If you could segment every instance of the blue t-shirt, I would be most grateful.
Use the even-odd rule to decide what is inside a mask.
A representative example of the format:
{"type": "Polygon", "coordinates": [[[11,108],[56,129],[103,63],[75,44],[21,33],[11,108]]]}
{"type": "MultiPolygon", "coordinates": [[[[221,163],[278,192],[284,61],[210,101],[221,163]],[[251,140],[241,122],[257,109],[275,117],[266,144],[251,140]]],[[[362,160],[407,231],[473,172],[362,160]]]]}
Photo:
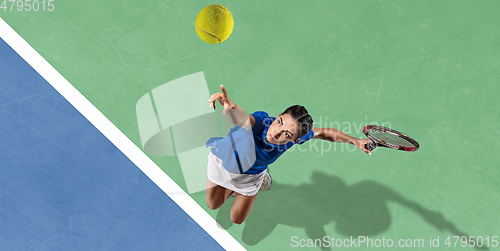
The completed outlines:
{"type": "Polygon", "coordinates": [[[264,111],[258,111],[251,114],[256,120],[251,130],[247,130],[238,126],[233,127],[225,138],[210,138],[205,146],[211,147],[211,152],[222,160],[226,170],[233,173],[257,174],[262,172],[267,169],[268,165],[272,163],[288,149],[297,144],[302,144],[314,136],[314,131],[311,129],[307,134],[303,136],[296,142],[291,142],[281,145],[277,145],[269,143],[266,136],[270,125],[277,118],[271,117],[264,111]]]}

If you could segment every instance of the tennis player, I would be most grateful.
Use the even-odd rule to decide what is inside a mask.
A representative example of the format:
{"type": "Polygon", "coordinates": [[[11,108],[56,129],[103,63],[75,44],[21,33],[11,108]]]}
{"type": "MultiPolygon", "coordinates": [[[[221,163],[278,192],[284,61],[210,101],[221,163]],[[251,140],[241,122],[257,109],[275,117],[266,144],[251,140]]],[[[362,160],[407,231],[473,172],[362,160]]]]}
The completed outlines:
{"type": "Polygon", "coordinates": [[[315,128],[311,117],[303,106],[297,105],[291,106],[276,117],[270,117],[266,112],[260,111],[248,115],[228,97],[226,89],[221,85],[222,93],[214,93],[208,101],[210,107],[215,108],[215,101],[219,102],[224,108],[223,112],[235,126],[227,137],[208,141],[206,145],[212,147],[208,157],[206,189],[206,202],[209,208],[215,210],[222,206],[229,196],[235,196],[231,211],[231,220],[237,224],[243,223],[249,214],[259,189],[266,191],[270,189],[272,184],[272,178],[266,170],[268,165],[272,163],[289,148],[296,144],[302,144],[310,139],[321,139],[333,142],[342,142],[351,144],[368,154],[372,153],[363,147],[370,139],[359,139],[348,135],[334,128],[315,128]],[[243,135],[250,135],[250,141],[245,141],[243,135]],[[237,145],[239,141],[238,151],[231,148],[237,145]],[[241,142],[245,144],[242,148],[241,142]]]}

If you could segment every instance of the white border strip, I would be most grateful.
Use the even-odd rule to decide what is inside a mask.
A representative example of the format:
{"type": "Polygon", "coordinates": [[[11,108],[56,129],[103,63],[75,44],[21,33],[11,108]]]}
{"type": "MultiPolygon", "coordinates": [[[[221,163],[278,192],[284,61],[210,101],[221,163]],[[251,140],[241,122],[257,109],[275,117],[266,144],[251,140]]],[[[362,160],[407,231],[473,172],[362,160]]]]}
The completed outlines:
{"type": "Polygon", "coordinates": [[[123,153],[161,189],[213,238],[226,250],[245,250],[245,248],[225,230],[218,227],[215,220],[186,193],[126,136],[74,87],[54,68],[0,17],[0,37],[13,49],[35,70],[67,100],[123,153]]]}

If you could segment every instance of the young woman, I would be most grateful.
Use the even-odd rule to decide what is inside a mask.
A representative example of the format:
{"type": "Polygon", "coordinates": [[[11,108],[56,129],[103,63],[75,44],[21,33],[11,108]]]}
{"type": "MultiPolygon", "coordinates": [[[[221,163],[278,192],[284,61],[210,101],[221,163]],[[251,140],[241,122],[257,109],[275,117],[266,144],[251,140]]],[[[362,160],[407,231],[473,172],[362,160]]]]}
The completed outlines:
{"type": "MultiPolygon", "coordinates": [[[[223,114],[228,116],[229,120],[235,125],[251,132],[254,141],[250,143],[252,150],[251,154],[243,154],[240,150],[234,152],[240,173],[232,171],[233,167],[228,167],[230,160],[223,161],[224,156],[234,156],[232,152],[225,155],[218,150],[215,143],[208,157],[206,189],[206,201],[209,208],[215,210],[222,206],[229,196],[233,195],[235,198],[231,210],[231,220],[237,224],[243,223],[249,214],[259,190],[267,190],[271,187],[272,181],[271,176],[266,172],[267,166],[275,161],[278,157],[295,144],[301,144],[310,139],[321,139],[333,142],[343,142],[352,144],[367,154],[372,154],[363,146],[371,140],[354,138],[334,128],[315,128],[311,117],[303,106],[295,105],[288,108],[276,117],[271,117],[264,111],[255,112],[250,115],[245,114],[242,108],[237,105],[228,97],[226,89],[221,85],[222,93],[214,93],[208,101],[214,110],[216,100],[224,107],[223,114]],[[251,160],[250,168],[241,169],[243,156],[251,160]],[[240,155],[254,155],[251,157],[240,155]]],[[[234,140],[231,136],[232,141],[234,146],[234,140]]]]}

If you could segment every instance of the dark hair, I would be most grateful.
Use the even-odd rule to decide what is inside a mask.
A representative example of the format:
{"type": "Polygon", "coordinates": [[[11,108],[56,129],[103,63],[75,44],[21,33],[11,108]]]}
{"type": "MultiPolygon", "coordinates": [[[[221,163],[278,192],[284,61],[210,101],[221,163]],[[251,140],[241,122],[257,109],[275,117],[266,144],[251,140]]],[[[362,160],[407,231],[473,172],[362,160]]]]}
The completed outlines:
{"type": "Polygon", "coordinates": [[[293,119],[297,120],[299,127],[299,131],[297,137],[296,135],[296,139],[301,137],[307,134],[313,127],[313,120],[304,106],[298,105],[294,105],[289,107],[281,114],[289,114],[293,119]]]}

